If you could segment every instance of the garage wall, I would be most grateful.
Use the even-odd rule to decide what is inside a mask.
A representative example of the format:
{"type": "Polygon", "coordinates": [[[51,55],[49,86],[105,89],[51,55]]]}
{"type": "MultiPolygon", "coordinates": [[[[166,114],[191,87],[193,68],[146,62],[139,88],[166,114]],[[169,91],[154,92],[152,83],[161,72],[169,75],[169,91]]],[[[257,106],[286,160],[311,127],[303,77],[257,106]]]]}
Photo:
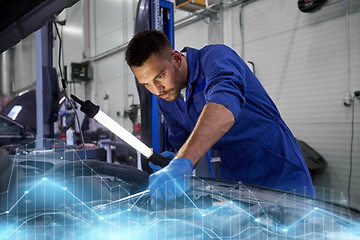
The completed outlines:
{"type": "MultiPolygon", "coordinates": [[[[224,24],[225,32],[225,43],[230,45],[240,54],[244,42],[245,59],[255,62],[256,74],[277,105],[284,119],[292,130],[296,137],[303,140],[318,151],[329,163],[328,167],[324,173],[315,177],[314,182],[318,196],[323,196],[327,199],[336,198],[336,200],[347,198],[347,192],[350,162],[350,153],[352,126],[352,108],[343,106],[343,99],[348,89],[352,93],[356,90],[360,90],[359,66],[360,62],[360,25],[359,3],[351,0],[349,17],[350,27],[350,85],[347,76],[348,64],[346,1],[333,1],[318,12],[310,13],[303,13],[298,10],[296,0],[275,0],[271,1],[259,0],[245,6],[243,10],[244,39],[241,38],[239,22],[240,6],[235,7],[226,11],[224,24]]],[[[360,123],[360,102],[358,99],[355,103],[353,154],[353,165],[351,189],[351,198],[353,206],[359,207],[360,203],[360,123]]]]}
{"type": "Polygon", "coordinates": [[[2,59],[1,65],[2,70],[1,81],[1,96],[5,95],[11,98],[15,97],[15,95],[21,92],[30,88],[34,88],[36,84],[35,59],[36,54],[35,51],[35,35],[30,35],[15,46],[4,52],[0,56],[2,59]]]}
{"type": "MultiPolygon", "coordinates": [[[[103,105],[110,115],[117,121],[129,130],[132,130],[132,123],[128,118],[124,118],[124,110],[128,110],[133,100],[135,104],[139,103],[135,82],[132,72],[125,62],[125,48],[123,48],[115,54],[94,62],[96,71],[94,78],[96,82],[95,87],[95,98],[99,104],[103,105]],[[109,99],[104,99],[105,95],[108,95],[109,99]],[[133,98],[127,95],[133,95],[133,98]]],[[[134,33],[135,19],[137,2],[128,0],[130,1],[94,1],[95,29],[95,53],[98,55],[111,50],[120,46],[124,46],[130,40],[134,33]]]]}
{"type": "Polygon", "coordinates": [[[124,118],[124,110],[128,110],[130,105],[139,103],[135,82],[132,73],[126,64],[124,54],[125,48],[115,51],[114,50],[127,43],[133,35],[136,9],[136,1],[99,1],[89,0],[87,1],[81,1],[66,11],[67,24],[63,27],[64,33],[65,65],[68,65],[68,78],[70,79],[71,70],[70,68],[71,62],[82,62],[89,61],[93,72],[93,79],[87,82],[78,83],[74,86],[70,86],[70,91],[75,92],[79,97],[89,99],[95,102],[106,112],[119,123],[129,130],[132,130],[132,123],[128,118],[124,118]],[[89,7],[90,22],[89,35],[84,29],[85,13],[87,10],[86,3],[89,7]],[[78,35],[66,30],[75,28],[81,30],[78,35]],[[89,42],[90,49],[85,49],[85,41],[89,42]],[[133,98],[127,95],[133,94],[133,98]]]}
{"type": "Polygon", "coordinates": [[[207,44],[208,42],[208,32],[207,28],[208,26],[205,22],[201,21],[199,21],[185,27],[175,30],[175,50],[176,48],[179,52],[180,51],[185,47],[200,48],[207,44]],[[188,36],[193,36],[191,37],[188,36]]]}
{"type": "MultiPolygon", "coordinates": [[[[78,62],[82,59],[83,53],[84,40],[83,19],[83,11],[81,1],[80,1],[74,5],[70,8],[66,9],[64,15],[65,13],[66,24],[63,26],[59,26],[59,30],[62,34],[62,38],[64,59],[64,63],[68,68],[68,80],[72,80],[71,77],[71,62],[78,62]]],[[[53,62],[55,66],[58,67],[57,61],[58,57],[58,41],[56,41],[54,50],[54,58],[57,60],[53,62]]],[[[84,94],[76,92],[78,94],[84,94]]],[[[53,33],[56,34],[56,32],[53,33]]]]}
{"type": "Polygon", "coordinates": [[[35,61],[31,61],[35,56],[35,48],[33,47],[35,44],[35,40],[34,36],[29,36],[18,44],[18,45],[7,53],[14,56],[12,56],[15,62],[12,70],[14,75],[12,89],[13,92],[19,92],[27,88],[35,85],[36,83],[35,61]]]}
{"type": "MultiPolygon", "coordinates": [[[[94,62],[96,71],[94,77],[96,82],[95,87],[95,98],[99,104],[103,106],[113,118],[125,127],[130,130],[132,129],[132,123],[128,118],[124,118],[124,110],[128,110],[130,105],[132,104],[132,100],[128,95],[133,93],[135,105],[139,103],[134,77],[125,62],[125,48],[123,48],[115,54],[94,62]],[[107,94],[108,100],[104,99],[107,94]]],[[[133,36],[136,10],[136,2],[132,1],[94,1],[95,31],[95,51],[96,55],[104,53],[120,46],[124,46],[133,36]]]]}
{"type": "MultiPolygon", "coordinates": [[[[352,132],[352,107],[345,107],[342,102],[346,92],[360,90],[360,78],[359,73],[360,59],[360,31],[358,27],[360,22],[359,1],[349,0],[350,7],[349,12],[350,54],[348,55],[348,39],[346,10],[348,2],[337,0],[329,0],[320,11],[312,13],[302,13],[297,6],[297,0],[257,0],[245,5],[242,10],[243,35],[240,30],[240,23],[241,5],[229,8],[224,2],[223,26],[224,36],[224,43],[234,48],[245,60],[254,62],[256,74],[278,107],[283,117],[296,137],[306,142],[323,156],[328,161],[328,166],[324,173],[314,177],[314,183],[318,197],[347,204],[350,161],[351,137],[353,132],[352,172],[351,185],[351,205],[360,208],[360,101],[356,100],[354,104],[354,128],[352,132]],[[348,58],[350,65],[350,80],[348,80],[348,58]]],[[[176,47],[183,46],[191,46],[200,47],[208,43],[207,32],[212,26],[201,21],[187,26],[176,31],[175,36],[176,47]]]]}

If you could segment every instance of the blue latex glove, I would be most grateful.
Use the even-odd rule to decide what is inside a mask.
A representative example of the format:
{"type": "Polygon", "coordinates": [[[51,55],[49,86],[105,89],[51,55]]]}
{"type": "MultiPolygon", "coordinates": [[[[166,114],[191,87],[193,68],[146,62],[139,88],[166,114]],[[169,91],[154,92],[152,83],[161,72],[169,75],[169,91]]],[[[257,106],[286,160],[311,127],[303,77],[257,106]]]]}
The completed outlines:
{"type": "Polygon", "coordinates": [[[150,176],[149,180],[149,184],[151,199],[151,208],[156,209],[160,208],[163,204],[164,200],[173,200],[178,197],[183,195],[183,194],[190,189],[190,178],[192,175],[193,165],[191,161],[185,158],[179,158],[171,161],[167,166],[160,170],[150,176]]]}
{"type": "MultiPolygon", "coordinates": [[[[162,157],[170,162],[174,157],[175,159],[176,154],[172,152],[168,151],[165,151],[160,154],[161,158],[162,157]]],[[[149,162],[149,165],[152,170],[153,170],[153,174],[154,173],[161,169],[162,168],[158,165],[156,165],[151,162],[149,162]]]]}

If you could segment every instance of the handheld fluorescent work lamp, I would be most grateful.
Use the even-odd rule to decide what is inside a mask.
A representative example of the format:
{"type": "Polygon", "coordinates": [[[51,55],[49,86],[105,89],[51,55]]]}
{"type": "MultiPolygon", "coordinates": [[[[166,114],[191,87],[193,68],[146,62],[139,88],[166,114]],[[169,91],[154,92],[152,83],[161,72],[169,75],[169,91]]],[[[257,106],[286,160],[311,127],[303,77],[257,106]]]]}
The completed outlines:
{"type": "Polygon", "coordinates": [[[76,102],[81,105],[80,110],[85,113],[88,117],[93,118],[105,127],[123,140],[147,158],[152,163],[159,166],[164,167],[168,164],[168,161],[163,158],[151,148],[150,148],[129,132],[115,121],[102,111],[101,111],[99,106],[96,105],[89,100],[83,101],[76,97],[75,95],[71,94],[71,98],[76,102]]]}

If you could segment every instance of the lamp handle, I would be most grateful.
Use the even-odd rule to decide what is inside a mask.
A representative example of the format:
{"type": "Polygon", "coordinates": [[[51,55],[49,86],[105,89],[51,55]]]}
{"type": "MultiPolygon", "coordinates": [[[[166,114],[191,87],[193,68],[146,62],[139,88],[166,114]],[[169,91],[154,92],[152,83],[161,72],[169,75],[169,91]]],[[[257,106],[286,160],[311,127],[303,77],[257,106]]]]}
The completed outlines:
{"type": "Polygon", "coordinates": [[[162,157],[157,152],[153,151],[153,153],[148,159],[148,161],[163,168],[164,167],[168,165],[169,163],[169,161],[162,157]]]}

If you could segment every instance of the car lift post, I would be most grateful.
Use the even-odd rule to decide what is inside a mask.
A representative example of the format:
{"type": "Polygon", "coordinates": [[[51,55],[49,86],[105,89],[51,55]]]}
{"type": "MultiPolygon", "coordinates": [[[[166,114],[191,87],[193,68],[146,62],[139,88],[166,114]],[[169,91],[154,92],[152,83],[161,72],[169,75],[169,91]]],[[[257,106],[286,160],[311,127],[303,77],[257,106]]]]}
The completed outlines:
{"type": "MultiPolygon", "coordinates": [[[[151,6],[151,29],[156,30],[160,30],[164,32],[167,36],[172,46],[174,47],[174,21],[173,15],[174,7],[173,3],[165,0],[153,0],[151,6]]],[[[152,147],[155,151],[160,152],[165,149],[167,141],[165,122],[162,123],[163,128],[164,129],[160,130],[159,125],[160,125],[159,112],[157,98],[153,93],[152,96],[152,147]],[[160,132],[162,131],[163,140],[162,149],[160,147],[160,132]]]]}
{"type": "Polygon", "coordinates": [[[36,149],[40,150],[44,149],[44,134],[49,134],[50,130],[50,126],[44,120],[44,106],[43,81],[44,83],[43,68],[45,66],[52,66],[52,40],[50,36],[52,30],[51,26],[51,22],[49,22],[39,30],[35,32],[36,52],[36,123],[36,149]]]}

